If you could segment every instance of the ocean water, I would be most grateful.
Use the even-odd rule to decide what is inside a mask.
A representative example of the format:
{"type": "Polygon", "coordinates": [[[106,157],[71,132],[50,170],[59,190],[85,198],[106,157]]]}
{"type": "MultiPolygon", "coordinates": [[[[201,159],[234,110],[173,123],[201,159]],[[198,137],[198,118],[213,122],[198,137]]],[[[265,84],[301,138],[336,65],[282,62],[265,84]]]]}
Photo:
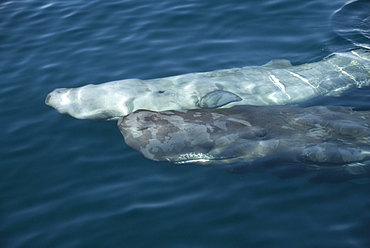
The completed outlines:
{"type": "MultiPolygon", "coordinates": [[[[346,0],[315,0],[305,1],[283,0],[222,1],[136,0],[89,1],[75,0],[14,0],[0,3],[0,135],[0,247],[275,247],[370,247],[370,184],[338,183],[311,183],[303,177],[279,178],[269,173],[234,174],[220,169],[192,165],[180,166],[149,161],[125,144],[115,122],[80,120],[59,113],[44,104],[45,97],[52,89],[60,87],[73,87],[128,78],[146,79],[251,65],[261,65],[272,59],[285,58],[296,64],[318,61],[330,53],[368,44],[369,4],[363,1],[346,4],[346,0]]],[[[342,105],[369,110],[370,88],[351,90],[339,98],[331,97],[314,99],[309,104],[342,105]]]]}

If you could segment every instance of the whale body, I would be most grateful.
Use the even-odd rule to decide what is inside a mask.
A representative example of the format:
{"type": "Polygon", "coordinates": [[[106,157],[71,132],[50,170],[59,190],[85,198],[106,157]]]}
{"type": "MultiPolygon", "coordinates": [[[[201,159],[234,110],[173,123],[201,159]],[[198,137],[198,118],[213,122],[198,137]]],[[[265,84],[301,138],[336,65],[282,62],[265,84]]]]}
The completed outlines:
{"type": "Polygon", "coordinates": [[[146,110],[140,110],[120,119],[118,125],[126,143],[133,148],[141,152],[146,158],[156,161],[168,161],[179,164],[193,163],[204,165],[221,165],[227,169],[234,170],[242,168],[254,170],[267,165],[278,164],[290,164],[294,167],[300,166],[303,171],[338,171],[349,177],[370,177],[370,111],[354,111],[349,107],[327,106],[319,106],[304,108],[293,106],[234,106],[228,109],[211,109],[188,110],[155,112],[146,110]]]}
{"type": "Polygon", "coordinates": [[[182,75],[149,80],[131,79],[116,81],[95,85],[90,84],[79,88],[61,88],[53,90],[46,98],[45,103],[62,113],[66,113],[78,119],[115,119],[141,109],[156,111],[190,109],[227,108],[237,105],[282,105],[304,101],[319,95],[338,95],[350,87],[357,87],[368,86],[370,82],[370,50],[358,49],[349,52],[335,53],[318,62],[294,66],[287,60],[274,60],[263,66],[253,66],[199,73],[191,73],[182,75]]]}

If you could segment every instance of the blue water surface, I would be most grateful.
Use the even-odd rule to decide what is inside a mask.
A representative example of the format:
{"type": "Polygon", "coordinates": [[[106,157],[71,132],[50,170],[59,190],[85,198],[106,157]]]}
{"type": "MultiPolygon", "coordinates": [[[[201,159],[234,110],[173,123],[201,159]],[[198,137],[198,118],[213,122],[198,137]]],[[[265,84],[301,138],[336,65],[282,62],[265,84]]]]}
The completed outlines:
{"type": "MultiPolygon", "coordinates": [[[[316,61],[335,51],[342,51],[355,47],[352,37],[342,38],[343,28],[352,29],[351,25],[342,25],[341,21],[356,25],[357,16],[363,17],[368,5],[352,8],[343,15],[336,16],[334,24],[331,20],[334,13],[346,4],[346,0],[313,0],[307,1],[285,0],[220,1],[202,0],[160,0],[156,1],[140,0],[85,1],[79,0],[14,0],[0,3],[0,135],[0,247],[285,247],[370,247],[370,184],[336,183],[310,183],[303,177],[280,178],[267,173],[234,174],[219,169],[191,165],[181,166],[149,161],[125,144],[115,122],[79,120],[61,114],[44,104],[44,99],[49,92],[58,87],[73,87],[128,78],[146,79],[251,65],[262,65],[272,59],[284,58],[298,64],[316,61]]],[[[314,100],[310,104],[330,104],[351,106],[362,109],[369,109],[369,89],[352,89],[340,98],[322,98],[314,100]]]]}

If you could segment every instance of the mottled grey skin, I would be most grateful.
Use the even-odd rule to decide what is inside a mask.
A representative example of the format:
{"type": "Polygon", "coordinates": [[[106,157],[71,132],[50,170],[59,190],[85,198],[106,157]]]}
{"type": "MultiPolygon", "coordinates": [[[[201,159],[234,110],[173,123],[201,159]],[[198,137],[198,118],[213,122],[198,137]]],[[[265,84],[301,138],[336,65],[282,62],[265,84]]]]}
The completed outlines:
{"type": "Polygon", "coordinates": [[[279,162],[305,165],[305,170],[334,169],[340,170],[351,175],[368,175],[370,160],[370,112],[360,111],[353,111],[348,107],[322,106],[303,108],[292,106],[252,106],[246,105],[224,109],[208,110],[210,109],[155,112],[143,110],[138,111],[120,119],[118,126],[127,144],[142,153],[146,158],[157,161],[168,161],[176,163],[225,164],[242,163],[246,166],[253,167],[266,163],[279,162]]]}
{"type": "Polygon", "coordinates": [[[66,113],[78,119],[113,119],[127,115],[137,110],[142,109],[156,111],[190,109],[223,108],[228,108],[235,105],[282,105],[300,102],[321,95],[338,95],[345,90],[351,87],[361,87],[370,85],[370,50],[358,49],[351,52],[335,53],[321,61],[302,65],[292,66],[288,60],[275,60],[263,66],[252,66],[199,73],[192,73],[176,76],[149,80],[129,79],[117,81],[96,85],[88,85],[78,88],[64,88],[56,89],[47,96],[45,103],[62,113],[66,113]]]}

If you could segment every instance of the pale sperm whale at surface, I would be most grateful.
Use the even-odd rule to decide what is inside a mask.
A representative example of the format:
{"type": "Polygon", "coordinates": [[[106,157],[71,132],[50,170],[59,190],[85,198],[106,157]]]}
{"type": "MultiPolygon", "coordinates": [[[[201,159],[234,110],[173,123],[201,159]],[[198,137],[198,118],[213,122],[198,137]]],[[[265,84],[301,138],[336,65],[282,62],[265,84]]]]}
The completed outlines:
{"type": "Polygon", "coordinates": [[[146,158],[156,161],[168,161],[180,164],[190,163],[220,165],[231,170],[235,169],[232,164],[242,164],[245,168],[256,169],[267,164],[274,165],[283,163],[301,167],[305,171],[337,171],[349,177],[370,177],[370,111],[354,111],[349,107],[326,106],[319,106],[304,108],[293,106],[246,106],[234,106],[228,109],[205,109],[155,112],[144,110],[140,110],[120,119],[118,125],[126,143],[133,148],[141,152],[146,158]]]}
{"type": "Polygon", "coordinates": [[[62,88],[53,90],[46,98],[45,103],[55,108],[61,113],[65,113],[79,119],[113,119],[127,115],[137,110],[142,109],[156,111],[190,109],[227,108],[237,105],[281,105],[300,102],[321,95],[338,95],[350,87],[361,87],[370,85],[370,50],[358,49],[349,52],[335,53],[318,62],[294,66],[287,60],[274,60],[263,66],[253,66],[199,73],[194,73],[149,80],[129,79],[94,85],[90,84],[79,88],[62,88]]]}

